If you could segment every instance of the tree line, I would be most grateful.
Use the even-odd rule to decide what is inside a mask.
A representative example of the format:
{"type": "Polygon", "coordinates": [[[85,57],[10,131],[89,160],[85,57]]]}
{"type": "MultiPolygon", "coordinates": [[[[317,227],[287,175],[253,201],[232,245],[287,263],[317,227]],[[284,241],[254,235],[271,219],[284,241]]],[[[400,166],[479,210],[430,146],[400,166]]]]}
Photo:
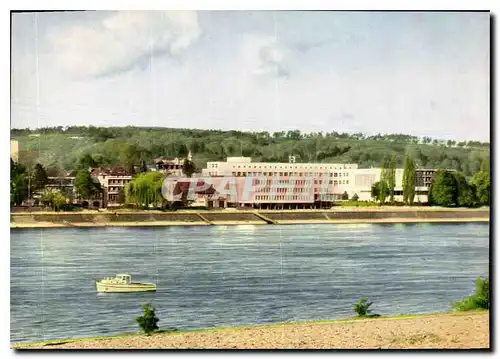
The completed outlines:
{"type": "Polygon", "coordinates": [[[11,129],[11,137],[19,141],[19,157],[22,164],[28,166],[38,163],[43,165],[49,175],[73,171],[81,157],[88,154],[97,166],[112,166],[119,165],[130,168],[140,163],[151,164],[154,158],[162,156],[186,157],[190,150],[197,168],[205,168],[207,161],[222,161],[231,156],[248,156],[257,162],[288,162],[290,154],[296,157],[296,162],[345,163],[356,163],[362,168],[379,167],[384,158],[390,158],[394,152],[397,168],[404,166],[404,153],[408,152],[419,168],[451,169],[461,172],[468,178],[472,177],[479,169],[482,162],[489,154],[490,144],[476,141],[442,141],[401,134],[376,135],[368,136],[358,133],[353,134],[330,132],[303,133],[299,131],[264,132],[253,132],[162,128],[73,126],[38,129],[11,129]]]}
{"type": "MultiPolygon", "coordinates": [[[[446,170],[438,170],[435,174],[428,191],[428,205],[432,205],[446,207],[466,207],[489,206],[491,193],[490,174],[490,163],[489,158],[483,161],[478,172],[475,173],[471,180],[467,180],[463,173],[446,170]]],[[[383,205],[389,197],[389,203],[394,203],[395,175],[396,166],[395,163],[395,155],[393,155],[391,160],[384,159],[381,166],[381,176],[380,180],[372,185],[371,192],[371,197],[383,205]]],[[[414,205],[416,182],[416,164],[414,159],[407,153],[405,157],[402,184],[403,198],[403,202],[408,205],[414,205]]]]}

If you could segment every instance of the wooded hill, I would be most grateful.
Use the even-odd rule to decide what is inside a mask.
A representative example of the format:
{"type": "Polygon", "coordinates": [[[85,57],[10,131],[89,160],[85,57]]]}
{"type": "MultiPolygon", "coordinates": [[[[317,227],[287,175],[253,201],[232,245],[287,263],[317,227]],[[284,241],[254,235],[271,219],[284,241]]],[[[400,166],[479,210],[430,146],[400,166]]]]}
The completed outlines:
{"type": "Polygon", "coordinates": [[[53,175],[74,169],[81,158],[86,154],[90,154],[96,163],[103,166],[139,164],[143,160],[152,164],[152,159],[161,156],[186,156],[190,149],[197,168],[204,168],[207,161],[225,160],[226,156],[249,156],[255,161],[280,162],[288,162],[288,155],[295,155],[298,162],[358,163],[360,167],[379,167],[384,158],[390,158],[395,152],[398,167],[402,167],[405,153],[408,152],[419,168],[445,168],[457,170],[469,177],[478,171],[483,160],[489,160],[490,144],[476,141],[442,141],[428,137],[420,138],[411,135],[397,134],[366,136],[360,133],[353,134],[332,132],[328,133],[302,133],[298,131],[286,131],[272,133],[210,130],[133,127],[105,127],[81,126],[63,127],[28,129],[11,129],[11,138],[19,141],[19,163],[30,166],[39,163],[45,167],[49,175],[53,175]]]}

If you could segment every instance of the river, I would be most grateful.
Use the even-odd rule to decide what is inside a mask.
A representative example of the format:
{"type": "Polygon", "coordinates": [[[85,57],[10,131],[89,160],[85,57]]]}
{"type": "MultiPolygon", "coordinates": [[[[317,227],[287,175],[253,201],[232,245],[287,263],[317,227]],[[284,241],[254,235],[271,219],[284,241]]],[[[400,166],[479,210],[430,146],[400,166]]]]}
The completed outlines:
{"type": "Polygon", "coordinates": [[[137,228],[11,229],[11,342],[19,342],[71,337],[106,335],[139,330],[134,317],[141,314],[141,305],[149,301],[156,307],[160,328],[190,329],[302,320],[333,319],[354,316],[353,304],[362,297],[368,297],[376,314],[387,315],[449,311],[451,302],[473,292],[475,277],[488,275],[489,259],[489,224],[468,223],[454,224],[351,224],[234,226],[137,228]],[[94,280],[124,272],[132,274],[133,281],[155,282],[158,287],[157,293],[114,294],[95,293],[94,280]]]}

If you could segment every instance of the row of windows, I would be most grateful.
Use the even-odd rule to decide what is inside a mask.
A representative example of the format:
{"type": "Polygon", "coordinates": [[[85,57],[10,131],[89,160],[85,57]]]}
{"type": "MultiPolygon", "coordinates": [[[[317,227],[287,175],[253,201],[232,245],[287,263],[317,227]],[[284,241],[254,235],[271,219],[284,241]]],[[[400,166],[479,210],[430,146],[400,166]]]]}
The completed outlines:
{"type": "Polygon", "coordinates": [[[270,187],[265,187],[267,188],[260,188],[255,191],[257,193],[267,192],[284,193],[288,193],[286,192],[292,193],[290,192],[297,193],[301,193],[311,191],[309,190],[311,189],[302,187],[292,188],[278,188],[272,189],[272,192],[270,187]]]}
{"type": "MultiPolygon", "coordinates": [[[[415,191],[415,194],[418,195],[428,195],[428,191],[415,191]]],[[[399,196],[403,196],[403,191],[401,190],[395,190],[394,193],[394,195],[399,196]]]]}
{"type": "MultiPolygon", "coordinates": [[[[267,180],[266,184],[269,186],[272,185],[281,185],[285,184],[290,185],[306,185],[306,181],[304,180],[267,180]]],[[[348,185],[350,180],[314,180],[313,184],[318,185],[328,184],[331,185],[343,185],[341,184],[348,185]]],[[[258,184],[258,180],[254,180],[252,183],[254,186],[258,184]]],[[[312,183],[308,181],[308,185],[312,183]]]]}
{"type": "Polygon", "coordinates": [[[125,184],[131,181],[128,179],[109,179],[108,182],[108,184],[125,184]]]}
{"type": "MultiPolygon", "coordinates": [[[[264,165],[233,165],[232,168],[245,168],[252,169],[263,168],[267,169],[269,166],[269,169],[299,169],[301,168],[306,169],[304,168],[311,169],[316,169],[319,167],[316,165],[305,166],[299,165],[264,165]]],[[[331,170],[334,169],[349,169],[352,167],[348,166],[320,166],[319,169],[331,170]]],[[[211,165],[213,166],[211,167],[217,167],[215,166],[211,165]]]]}
{"type": "Polygon", "coordinates": [[[108,201],[111,202],[117,202],[118,200],[118,195],[108,195],[108,201]]]}
{"type": "MultiPolygon", "coordinates": [[[[292,180],[288,179],[284,180],[273,180],[269,179],[265,182],[268,186],[273,185],[285,185],[283,184],[290,185],[306,185],[306,180],[292,180]]],[[[259,184],[260,184],[259,180],[255,178],[252,182],[252,185],[255,186],[259,184]]],[[[307,181],[307,185],[309,185],[312,183],[309,181],[307,181]]]]}
{"type": "MultiPolygon", "coordinates": [[[[310,177],[314,176],[319,177],[323,177],[324,173],[320,172],[241,172],[232,172],[232,175],[240,177],[241,176],[245,177],[248,176],[262,176],[260,175],[269,176],[286,176],[305,177],[309,176],[310,177]]],[[[334,172],[336,173],[326,173],[324,177],[348,177],[349,173],[340,173],[334,172]]]]}
{"type": "Polygon", "coordinates": [[[112,192],[115,191],[120,191],[118,190],[123,189],[123,187],[108,187],[108,191],[112,192]]]}
{"type": "Polygon", "coordinates": [[[267,200],[265,201],[274,200],[280,201],[289,200],[297,201],[299,200],[308,201],[312,200],[310,196],[292,195],[286,195],[288,196],[282,195],[277,196],[261,195],[257,195],[254,200],[267,200]]]}
{"type": "MultiPolygon", "coordinates": [[[[349,184],[349,181],[347,180],[330,180],[329,179],[328,184],[333,185],[349,184]]],[[[314,184],[317,184],[322,185],[324,182],[326,185],[326,181],[318,180],[314,180],[314,184]]]]}

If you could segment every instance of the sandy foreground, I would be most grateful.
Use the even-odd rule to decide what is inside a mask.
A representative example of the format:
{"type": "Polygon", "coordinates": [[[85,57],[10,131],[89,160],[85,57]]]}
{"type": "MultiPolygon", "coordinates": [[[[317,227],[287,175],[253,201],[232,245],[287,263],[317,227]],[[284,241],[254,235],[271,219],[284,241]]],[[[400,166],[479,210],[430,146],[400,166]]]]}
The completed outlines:
{"type": "Polygon", "coordinates": [[[148,337],[143,335],[131,335],[96,339],[62,340],[44,344],[12,345],[16,349],[221,349],[426,349],[469,349],[474,348],[489,349],[489,312],[470,312],[468,313],[456,313],[367,319],[324,322],[294,323],[235,328],[226,328],[164,334],[156,334],[148,337]]]}

